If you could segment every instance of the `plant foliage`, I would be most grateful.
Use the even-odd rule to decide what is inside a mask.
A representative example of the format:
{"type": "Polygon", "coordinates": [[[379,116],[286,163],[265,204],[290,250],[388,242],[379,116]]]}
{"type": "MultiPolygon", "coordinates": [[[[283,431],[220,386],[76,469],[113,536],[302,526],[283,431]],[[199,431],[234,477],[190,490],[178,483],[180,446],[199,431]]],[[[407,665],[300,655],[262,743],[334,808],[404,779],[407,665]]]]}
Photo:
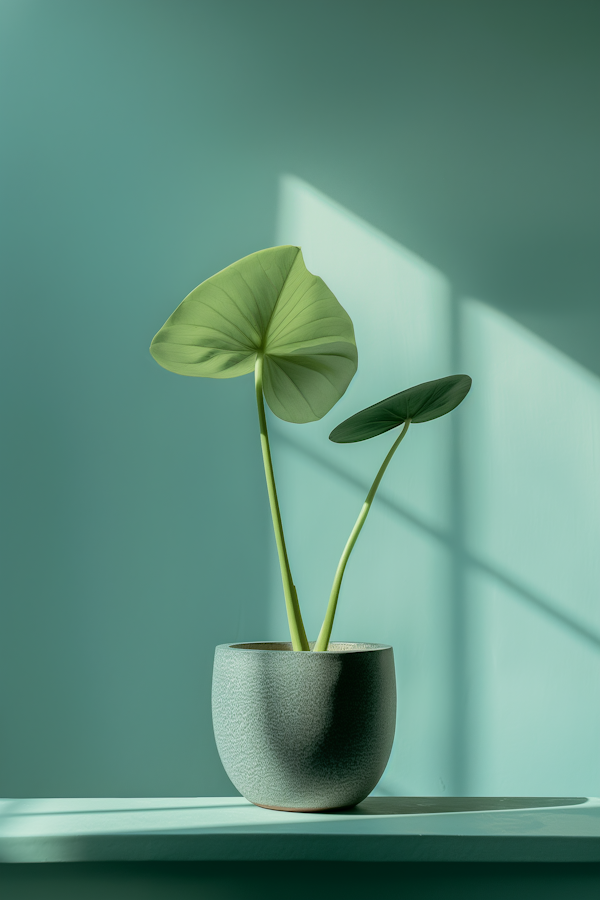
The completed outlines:
{"type": "Polygon", "coordinates": [[[279,418],[296,423],[312,422],[323,417],[343,395],[357,369],[357,352],[351,319],[322,279],[308,272],[299,247],[281,246],[256,252],[234,263],[200,284],[184,299],[153,339],[150,350],[155,360],[163,367],[178,374],[219,378],[231,378],[253,372],[258,354],[264,356],[263,389],[268,405],[279,418]]]}
{"type": "Polygon", "coordinates": [[[362,410],[340,423],[330,434],[330,440],[337,443],[346,443],[362,441],[386,432],[408,420],[413,424],[429,421],[446,414],[459,405],[470,390],[472,379],[466,375],[453,375],[416,385],[389,397],[362,410]]]}

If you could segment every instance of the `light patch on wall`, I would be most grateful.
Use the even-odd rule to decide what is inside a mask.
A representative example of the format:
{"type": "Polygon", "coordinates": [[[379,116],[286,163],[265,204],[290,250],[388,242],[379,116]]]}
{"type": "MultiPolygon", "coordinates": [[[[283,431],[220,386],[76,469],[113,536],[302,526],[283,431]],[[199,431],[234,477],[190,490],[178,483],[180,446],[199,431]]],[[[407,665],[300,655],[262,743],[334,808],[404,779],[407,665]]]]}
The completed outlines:
{"type": "MultiPolygon", "coordinates": [[[[359,357],[359,370],[345,396],[323,420],[303,427],[272,421],[276,470],[290,557],[309,636],[315,638],[322,621],[337,561],[368,489],[395,436],[387,435],[358,444],[336,445],[327,439],[332,428],[349,415],[411,385],[452,373],[450,285],[436,269],[295,177],[282,178],[276,242],[301,245],[308,269],[322,276],[354,321],[359,357]]],[[[448,545],[444,538],[451,527],[451,493],[450,488],[452,427],[448,418],[413,427],[387,474],[377,501],[347,568],[333,637],[394,643],[399,681],[399,727],[393,757],[378,790],[383,793],[432,792],[427,773],[437,771],[445,784],[452,783],[452,763],[446,750],[452,738],[452,662],[446,637],[451,627],[453,586],[448,545]],[[418,743],[406,740],[406,731],[419,735],[418,743]]],[[[272,635],[286,634],[278,571],[273,565],[272,635]]]]}
{"type": "Polygon", "coordinates": [[[594,375],[508,317],[478,301],[469,298],[461,304],[462,357],[466,370],[474,376],[475,386],[464,421],[465,500],[469,512],[466,538],[469,551],[479,560],[544,598],[555,607],[600,634],[600,382],[594,375]]]}
{"type": "MultiPolygon", "coordinates": [[[[452,360],[449,336],[451,308],[449,283],[436,269],[295,177],[287,176],[281,180],[277,243],[299,243],[309,269],[323,278],[353,319],[359,356],[359,370],[344,397],[324,419],[316,423],[284,430],[294,441],[317,452],[342,471],[366,483],[371,481],[393,440],[390,435],[351,446],[334,445],[327,439],[331,430],[343,419],[360,409],[414,384],[451,374],[452,360]]],[[[425,427],[437,436],[433,440],[415,426],[395,464],[396,477],[387,478],[381,489],[386,496],[401,503],[432,527],[441,528],[449,525],[448,456],[443,445],[449,434],[448,420],[441,419],[425,427]]]]}
{"type": "Polygon", "coordinates": [[[471,632],[470,680],[475,690],[471,787],[474,793],[505,794],[596,794],[600,788],[600,708],[597,701],[600,667],[600,385],[595,376],[503,314],[478,301],[469,298],[461,304],[461,340],[464,364],[477,385],[463,421],[462,455],[464,468],[465,541],[468,576],[466,584],[471,632]]]}

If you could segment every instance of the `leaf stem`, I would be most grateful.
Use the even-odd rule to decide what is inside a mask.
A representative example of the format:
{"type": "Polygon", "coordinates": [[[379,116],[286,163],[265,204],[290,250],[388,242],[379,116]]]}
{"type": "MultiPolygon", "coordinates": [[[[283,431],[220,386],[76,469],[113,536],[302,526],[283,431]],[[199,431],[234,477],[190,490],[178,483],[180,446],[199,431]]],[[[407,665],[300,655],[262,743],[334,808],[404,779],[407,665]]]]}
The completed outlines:
{"type": "Polygon", "coordinates": [[[401,432],[385,458],[369,491],[342,554],[336,571],[325,618],[317,641],[314,647],[314,651],[327,651],[332,629],[343,575],[351,552],[355,544],[369,512],[374,498],[385,471],[392,457],[406,434],[411,420],[407,419],[401,432]]]}
{"type": "Polygon", "coordinates": [[[262,453],[273,525],[279,560],[290,633],[293,651],[306,651],[310,650],[302,619],[296,589],[293,582],[285,542],[273,471],[266,419],[263,392],[263,369],[264,357],[260,352],[256,358],[255,371],[255,384],[258,412],[262,453]]]}

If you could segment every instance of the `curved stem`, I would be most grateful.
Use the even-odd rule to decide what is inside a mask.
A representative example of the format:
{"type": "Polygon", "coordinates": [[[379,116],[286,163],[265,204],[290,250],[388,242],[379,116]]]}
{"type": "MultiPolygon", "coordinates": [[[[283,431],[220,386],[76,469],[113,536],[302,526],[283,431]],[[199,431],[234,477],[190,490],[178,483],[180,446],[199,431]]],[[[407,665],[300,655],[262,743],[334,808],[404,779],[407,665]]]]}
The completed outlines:
{"type": "Polygon", "coordinates": [[[263,355],[258,353],[255,368],[255,384],[260,430],[261,445],[272,519],[279,560],[290,633],[293,650],[310,650],[306,635],[300,611],[297,594],[292,578],[285,542],[281,517],[275,484],[267,427],[263,393],[263,355]]]}
{"type": "Polygon", "coordinates": [[[374,498],[385,471],[393,455],[403,439],[409,427],[410,419],[407,419],[399,436],[388,453],[368,493],[359,515],[341,556],[335,575],[325,619],[314,648],[315,651],[326,651],[328,648],[342,580],[348,559],[369,512],[374,498]]]}

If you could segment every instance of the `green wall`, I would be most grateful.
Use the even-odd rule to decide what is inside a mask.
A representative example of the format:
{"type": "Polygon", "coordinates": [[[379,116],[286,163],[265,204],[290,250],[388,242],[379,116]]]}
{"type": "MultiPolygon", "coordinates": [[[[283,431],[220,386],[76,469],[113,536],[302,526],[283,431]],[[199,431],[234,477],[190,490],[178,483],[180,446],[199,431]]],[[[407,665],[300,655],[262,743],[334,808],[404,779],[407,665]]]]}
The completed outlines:
{"type": "MultiPolygon", "coordinates": [[[[439,286],[443,317],[429,321],[425,333],[399,334],[402,379],[419,378],[426,359],[470,365],[483,386],[460,425],[439,425],[461,468],[387,501],[386,513],[370,524],[373,548],[388,546],[383,559],[403,559],[406,539],[422,554],[430,604],[409,606],[414,638],[432,637],[415,692],[400,658],[412,738],[403,736],[388,790],[409,792],[526,792],[557,781],[567,792],[600,793],[599,729],[589,673],[597,673],[599,576],[589,537],[598,530],[598,64],[595,52],[600,10],[595,2],[401,0],[401,2],[308,2],[299,5],[247,0],[4,0],[0,6],[0,64],[2,85],[2,605],[0,610],[0,796],[202,795],[233,793],[215,752],[210,724],[210,671],[216,642],[283,637],[250,378],[227,382],[173,377],[156,366],[146,349],[154,333],[188,290],[228,263],[299,229],[317,251],[315,221],[286,219],[303,193],[350,223],[354,248],[370,233],[387,259],[412,261],[425,281],[439,286]],[[528,384],[547,364],[550,383],[572,388],[541,411],[530,401],[512,415],[520,375],[528,384]],[[542,540],[525,527],[531,503],[552,522],[566,502],[571,519],[542,540]],[[542,725],[558,703],[558,755],[543,756],[553,730],[540,732],[534,709],[542,710],[542,725]],[[448,531],[441,559],[419,539],[421,525],[448,531]],[[503,709],[475,732],[467,701],[469,691],[479,691],[475,710],[503,709]],[[576,503],[568,486],[553,497],[553,474],[580,473],[576,503]],[[450,607],[440,616],[432,600],[437,584],[451,580],[450,607]],[[563,631],[555,644],[538,628],[535,610],[563,631]],[[513,605],[534,617],[527,626],[503,613],[513,605]],[[520,438],[499,445],[498,421],[520,438]],[[567,671],[563,694],[545,672],[567,671]],[[525,733],[526,770],[512,736],[525,733]],[[435,355],[451,330],[456,340],[446,356],[435,355]],[[407,351],[421,334],[430,356],[407,351]],[[561,459],[544,455],[558,433],[561,459]],[[511,393],[496,385],[503,371],[511,373],[511,393]],[[497,578],[489,603],[476,605],[497,578]],[[582,740],[590,749],[584,761],[577,755],[582,740]]],[[[324,492],[351,472],[346,465],[324,482],[323,466],[276,431],[295,553],[309,593],[313,562],[301,534],[307,511],[290,507],[299,472],[324,492]]],[[[407,621],[393,596],[369,606],[369,633],[387,641],[407,621]]],[[[398,289],[378,269],[374,316],[363,310],[366,329],[398,289]]],[[[383,384],[390,375],[361,369],[347,401],[383,384]]],[[[350,521],[365,475],[335,495],[350,521]]],[[[438,286],[401,307],[410,323],[435,299],[438,286]]],[[[446,455],[429,446],[425,429],[418,469],[446,455]]],[[[343,257],[324,261],[335,281],[343,270],[343,257]]],[[[369,568],[357,560],[357,584],[368,584],[369,568]]],[[[318,579],[335,560],[318,562],[318,579]]]]}

